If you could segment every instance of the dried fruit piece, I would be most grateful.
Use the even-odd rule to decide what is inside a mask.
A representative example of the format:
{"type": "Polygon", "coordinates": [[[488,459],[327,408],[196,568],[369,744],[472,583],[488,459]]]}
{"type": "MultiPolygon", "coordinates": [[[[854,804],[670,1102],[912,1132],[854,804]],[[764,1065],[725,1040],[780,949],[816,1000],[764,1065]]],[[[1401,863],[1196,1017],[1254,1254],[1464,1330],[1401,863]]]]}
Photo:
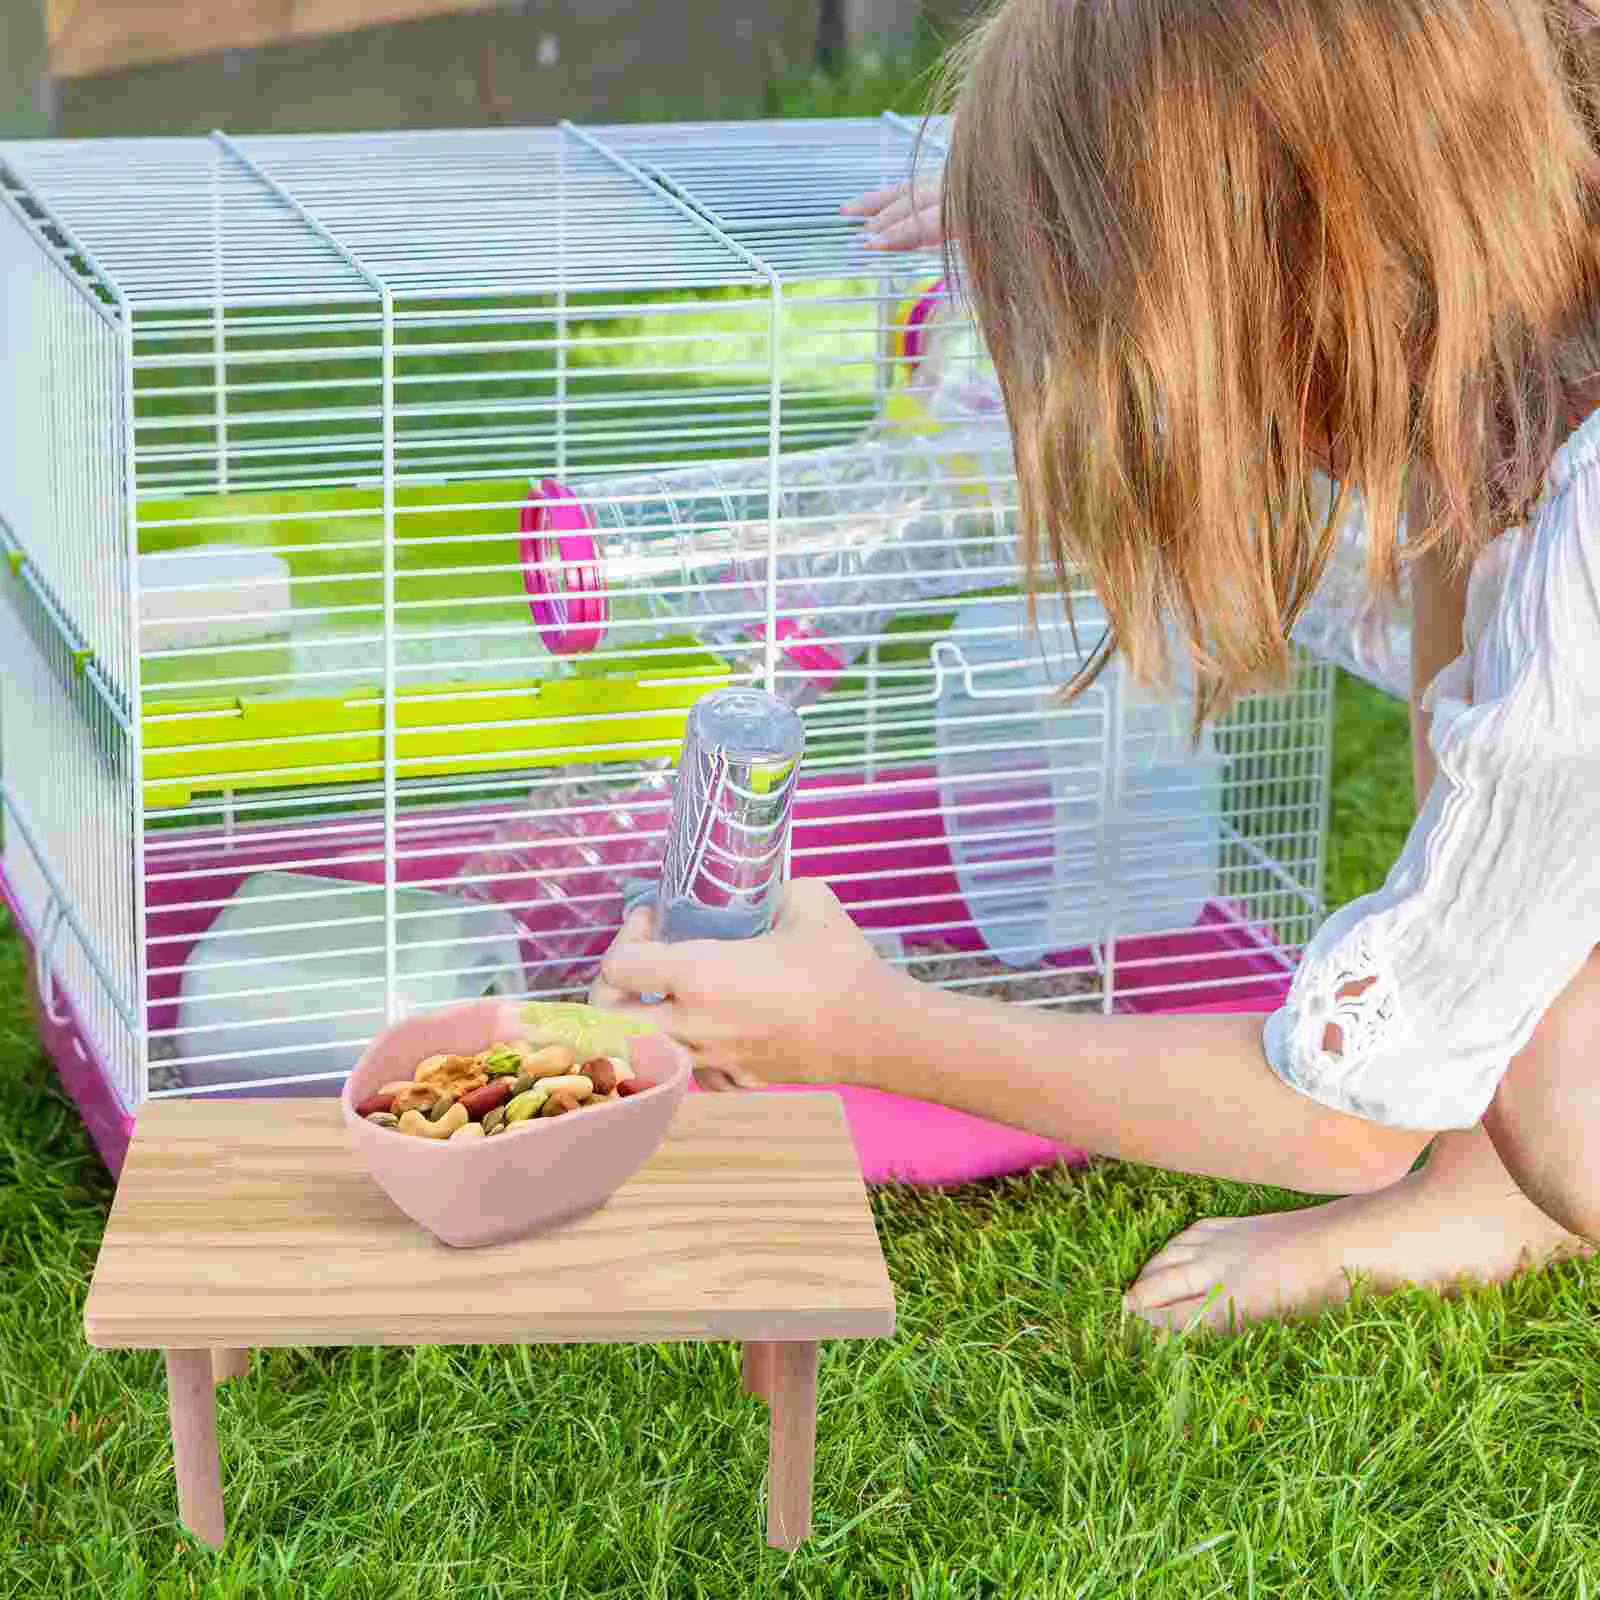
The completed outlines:
{"type": "Polygon", "coordinates": [[[579,1072],[590,1080],[596,1095],[608,1095],[615,1089],[620,1079],[613,1062],[608,1057],[598,1057],[586,1062],[579,1068],[579,1072]]]}
{"type": "Polygon", "coordinates": [[[393,1095],[390,1108],[392,1113],[401,1117],[413,1110],[423,1112],[431,1108],[438,1096],[435,1090],[423,1084],[409,1082],[393,1095]]]}
{"type": "Polygon", "coordinates": [[[638,1076],[622,1081],[618,1086],[618,1094],[625,1098],[658,1087],[654,1080],[638,1076]]]}
{"type": "Polygon", "coordinates": [[[492,1110],[505,1104],[512,1096],[513,1080],[504,1076],[492,1080],[484,1086],[460,1097],[460,1103],[465,1106],[472,1120],[481,1120],[492,1110]]]}
{"type": "Polygon", "coordinates": [[[476,1057],[457,1055],[442,1055],[428,1058],[416,1070],[414,1076],[417,1083],[426,1085],[433,1089],[436,1095],[448,1093],[457,1098],[485,1084],[488,1080],[488,1073],[480,1066],[476,1057]]]}

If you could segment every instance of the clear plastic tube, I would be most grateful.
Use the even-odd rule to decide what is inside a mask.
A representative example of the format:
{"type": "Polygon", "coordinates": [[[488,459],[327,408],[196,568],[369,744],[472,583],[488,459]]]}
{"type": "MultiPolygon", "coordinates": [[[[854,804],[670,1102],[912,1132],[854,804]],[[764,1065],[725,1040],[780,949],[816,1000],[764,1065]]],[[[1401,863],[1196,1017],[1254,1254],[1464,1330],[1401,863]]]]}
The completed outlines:
{"type": "Polygon", "coordinates": [[[562,485],[546,479],[524,512],[524,571],[536,622],[547,648],[561,657],[628,648],[646,639],[689,629],[712,645],[765,640],[769,563],[775,566],[777,639],[782,655],[824,689],[890,617],[908,607],[1014,583],[1018,551],[1009,484],[1013,478],[1009,436],[1003,426],[973,425],[931,437],[879,440],[779,458],[776,555],[770,529],[772,464],[765,458],[562,485]]]}

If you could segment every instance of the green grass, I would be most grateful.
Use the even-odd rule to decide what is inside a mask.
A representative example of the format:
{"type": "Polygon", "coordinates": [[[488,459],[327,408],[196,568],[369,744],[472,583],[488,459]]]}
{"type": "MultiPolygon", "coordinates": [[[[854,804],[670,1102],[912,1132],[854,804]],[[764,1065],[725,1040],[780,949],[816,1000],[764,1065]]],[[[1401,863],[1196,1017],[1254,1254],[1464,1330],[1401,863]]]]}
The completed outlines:
{"type": "MultiPolygon", "coordinates": [[[[1199,1600],[1209,1596],[1600,1597],[1600,1345],[1592,1309],[1600,1268],[1572,1266],[1448,1302],[1422,1293],[1367,1298],[1303,1327],[1263,1327],[1236,1342],[1139,1340],[1117,1313],[1118,1291],[1155,1247],[1199,1215],[1287,1207],[1302,1197],[1108,1163],[941,1194],[881,1191],[872,1202],[900,1305],[893,1341],[826,1348],[821,1376],[815,1541],[792,1558],[766,1551],[761,1537],[764,1411],[739,1395],[734,1351],[722,1346],[269,1352],[218,1400],[231,1533],[225,1554],[204,1552],[178,1529],[160,1358],[88,1350],[81,1312],[113,1188],[39,1049],[23,998],[21,948],[7,927],[0,938],[0,1599],[410,1600],[414,1597],[893,1597],[897,1600],[1199,1600]]],[[[1405,709],[1346,679],[1340,682],[1328,892],[1335,905],[1378,885],[1409,827],[1411,804],[1405,709]]],[[[841,81],[797,76],[772,89],[770,115],[916,110],[927,52],[913,64],[867,63],[841,81]]]]}
{"type": "MultiPolygon", "coordinates": [[[[821,1377],[815,1543],[790,1558],[763,1547],[764,1411],[740,1396],[731,1346],[265,1352],[250,1378],[221,1392],[220,1427],[232,1533],[224,1554],[205,1552],[178,1530],[159,1357],[88,1350],[80,1316],[112,1189],[38,1050],[23,1000],[20,949],[8,931],[0,944],[0,1482],[0,1596],[404,1600],[433,1596],[896,1597],[915,1600],[1250,1596],[1600,1596],[1600,1345],[1592,1310],[1600,1269],[1574,1266],[1447,1302],[1419,1292],[1357,1300],[1313,1325],[1261,1328],[1239,1341],[1143,1341],[1119,1318],[1117,1291],[1158,1244],[1199,1215],[1295,1205],[1298,1197],[1109,1163],[946,1193],[880,1192],[873,1206],[901,1306],[893,1341],[826,1347],[821,1377]]],[[[1340,896],[1372,887],[1404,834],[1410,811],[1403,710],[1346,681],[1340,691],[1333,878],[1340,896]]]]}

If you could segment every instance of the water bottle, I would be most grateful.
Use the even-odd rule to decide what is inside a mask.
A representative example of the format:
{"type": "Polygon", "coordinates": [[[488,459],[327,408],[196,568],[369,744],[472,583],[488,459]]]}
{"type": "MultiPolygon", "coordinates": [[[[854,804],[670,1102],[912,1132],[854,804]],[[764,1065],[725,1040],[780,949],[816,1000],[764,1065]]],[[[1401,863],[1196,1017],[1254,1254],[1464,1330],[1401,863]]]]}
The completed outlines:
{"type": "Polygon", "coordinates": [[[706,696],[690,712],[675,785],[657,902],[657,936],[668,943],[699,939],[741,940],[760,936],[770,928],[786,874],[796,786],[806,738],[797,712],[761,689],[731,686],[706,696]]]}

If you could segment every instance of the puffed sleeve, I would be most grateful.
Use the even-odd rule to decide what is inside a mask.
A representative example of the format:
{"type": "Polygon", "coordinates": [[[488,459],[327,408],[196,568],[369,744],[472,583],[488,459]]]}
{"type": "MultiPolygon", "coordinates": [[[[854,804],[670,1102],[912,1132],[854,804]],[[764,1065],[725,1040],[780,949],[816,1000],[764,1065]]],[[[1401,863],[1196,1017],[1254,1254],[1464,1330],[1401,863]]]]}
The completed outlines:
{"type": "Polygon", "coordinates": [[[1439,776],[1384,887],[1331,915],[1307,948],[1285,1004],[1265,1021],[1262,1045],[1279,1077],[1320,1103],[1381,1124],[1431,1132],[1472,1127],[1482,1117],[1512,1059],[1600,940],[1600,435],[1598,430],[1575,456],[1570,446],[1529,528],[1502,535],[1473,574],[1463,655],[1433,683],[1425,700],[1439,776]]]}

